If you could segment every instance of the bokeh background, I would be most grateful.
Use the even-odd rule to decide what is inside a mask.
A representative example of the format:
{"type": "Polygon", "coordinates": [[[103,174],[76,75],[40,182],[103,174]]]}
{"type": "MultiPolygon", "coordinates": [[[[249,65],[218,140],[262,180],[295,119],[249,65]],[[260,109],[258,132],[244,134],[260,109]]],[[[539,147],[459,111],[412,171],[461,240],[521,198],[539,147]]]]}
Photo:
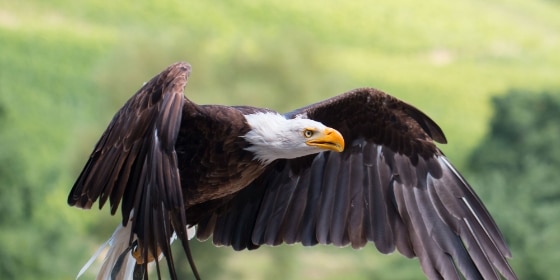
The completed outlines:
{"type": "MultiPolygon", "coordinates": [[[[501,227],[515,257],[510,261],[521,279],[554,279],[560,274],[560,44],[560,0],[484,0],[298,1],[294,0],[174,1],[29,0],[25,1],[0,1],[0,279],[72,279],[100,244],[108,238],[120,220],[105,209],[86,211],[66,206],[66,197],[95,143],[116,111],[140,86],[171,63],[182,60],[190,62],[194,68],[185,94],[196,103],[244,104],[267,107],[283,112],[362,86],[376,87],[416,105],[439,123],[448,136],[449,144],[440,147],[473,185],[501,227]]],[[[287,246],[267,247],[252,252],[235,252],[230,248],[215,248],[208,242],[196,243],[194,254],[204,279],[425,279],[416,259],[407,259],[398,254],[380,255],[372,245],[357,251],[347,248],[287,246]]],[[[191,277],[183,253],[176,251],[183,278],[191,277]]],[[[82,279],[94,279],[96,264],[82,279]]]]}

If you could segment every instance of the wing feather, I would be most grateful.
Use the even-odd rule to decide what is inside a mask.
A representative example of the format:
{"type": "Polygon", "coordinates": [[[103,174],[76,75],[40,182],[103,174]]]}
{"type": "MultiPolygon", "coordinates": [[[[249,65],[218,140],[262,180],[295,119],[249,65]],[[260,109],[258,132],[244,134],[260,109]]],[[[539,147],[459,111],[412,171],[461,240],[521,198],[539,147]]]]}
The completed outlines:
{"type": "Polygon", "coordinates": [[[338,170],[333,170],[333,172],[336,177],[331,181],[332,194],[334,194],[331,198],[332,207],[331,212],[332,217],[329,225],[330,231],[329,237],[334,246],[344,246],[348,244],[349,240],[347,233],[347,223],[350,201],[350,193],[353,188],[350,184],[351,174],[350,172],[351,166],[349,165],[340,164],[337,160],[338,170]],[[342,172],[350,176],[336,176],[342,172]]]}
{"type": "Polygon", "coordinates": [[[322,244],[331,244],[330,231],[333,218],[334,200],[335,200],[337,175],[340,168],[340,157],[327,157],[327,160],[323,176],[324,178],[320,194],[321,194],[317,225],[316,234],[317,241],[322,244]]]}
{"type": "MultiPolygon", "coordinates": [[[[364,193],[368,185],[365,181],[366,177],[364,175],[363,155],[358,153],[351,153],[348,162],[349,174],[348,178],[349,180],[348,185],[350,189],[348,193],[349,199],[346,206],[349,213],[348,212],[347,224],[340,227],[344,230],[348,232],[348,238],[351,245],[355,249],[363,247],[367,243],[367,239],[365,235],[366,219],[364,213],[365,209],[364,205],[365,199],[364,193]]],[[[361,145],[357,147],[361,150],[361,145]]]]}
{"type": "Polygon", "coordinates": [[[269,217],[273,217],[278,210],[274,207],[276,202],[276,198],[279,194],[284,186],[289,170],[283,169],[279,175],[270,177],[271,178],[270,185],[274,186],[263,198],[261,203],[261,207],[262,211],[259,211],[257,218],[258,223],[254,224],[256,225],[251,238],[258,242],[255,244],[273,244],[275,237],[270,234],[276,234],[276,231],[271,231],[269,227],[274,226],[271,224],[279,222],[278,220],[274,221],[269,217]]]}
{"type": "Polygon", "coordinates": [[[326,158],[324,153],[319,153],[314,159],[311,165],[309,175],[310,179],[309,190],[307,194],[306,206],[304,212],[297,240],[302,242],[303,245],[310,246],[318,244],[318,237],[315,233],[317,228],[317,223],[319,216],[320,207],[321,187],[324,183],[325,179],[323,176],[326,168],[326,158]]]}
{"type": "Polygon", "coordinates": [[[281,224],[285,219],[286,210],[290,202],[291,197],[297,184],[297,180],[290,180],[289,170],[285,170],[278,178],[284,179],[275,184],[276,188],[272,191],[270,196],[267,196],[268,199],[263,201],[263,205],[270,206],[266,211],[269,211],[268,220],[262,222],[266,223],[266,228],[264,234],[265,243],[271,245],[279,245],[282,241],[279,237],[281,233],[281,224]]]}
{"type": "Polygon", "coordinates": [[[286,216],[282,224],[282,229],[285,243],[292,244],[297,242],[301,242],[301,235],[300,235],[302,223],[307,203],[308,194],[311,180],[309,174],[310,170],[307,169],[300,179],[293,192],[290,203],[286,210],[286,216]]]}

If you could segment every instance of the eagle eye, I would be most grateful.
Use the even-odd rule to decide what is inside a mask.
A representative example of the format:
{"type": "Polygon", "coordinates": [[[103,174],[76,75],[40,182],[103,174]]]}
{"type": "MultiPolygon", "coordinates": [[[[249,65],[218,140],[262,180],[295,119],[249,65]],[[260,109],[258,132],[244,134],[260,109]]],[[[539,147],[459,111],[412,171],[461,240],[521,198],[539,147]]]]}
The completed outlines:
{"type": "Polygon", "coordinates": [[[310,129],[306,129],[303,131],[303,135],[305,138],[309,138],[313,136],[314,135],[314,131],[310,129]]]}

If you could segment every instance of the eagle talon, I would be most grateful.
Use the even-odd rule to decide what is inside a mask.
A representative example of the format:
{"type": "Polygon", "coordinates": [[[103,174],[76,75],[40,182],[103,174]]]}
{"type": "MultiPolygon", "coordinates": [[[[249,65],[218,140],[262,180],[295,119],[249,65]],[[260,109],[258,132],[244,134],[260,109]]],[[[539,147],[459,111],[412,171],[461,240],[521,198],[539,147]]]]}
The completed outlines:
{"type": "MultiPolygon", "coordinates": [[[[148,249],[148,256],[145,258],[142,253],[144,249],[142,247],[139,243],[132,251],[131,254],[135,259],[137,264],[140,264],[138,265],[144,264],[146,260],[147,262],[148,263],[153,262],[155,259],[151,251],[151,250],[148,249]]],[[[158,256],[162,253],[158,246],[157,251],[158,256]]]]}

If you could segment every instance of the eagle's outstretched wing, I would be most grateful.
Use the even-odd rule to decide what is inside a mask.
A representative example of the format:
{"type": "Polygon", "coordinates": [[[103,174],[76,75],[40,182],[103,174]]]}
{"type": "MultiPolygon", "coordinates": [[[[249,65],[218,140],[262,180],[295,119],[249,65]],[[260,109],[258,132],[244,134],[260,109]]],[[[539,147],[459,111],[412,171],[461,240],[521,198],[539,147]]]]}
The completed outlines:
{"type": "Polygon", "coordinates": [[[175,231],[188,252],[186,221],[184,213],[184,203],[175,148],[175,143],[180,127],[183,105],[185,101],[184,89],[192,67],[186,63],[177,63],[172,65],[144,85],[122,108],[115,116],[97,144],[86,165],[69,194],[68,201],[70,205],[88,209],[99,199],[99,209],[109,200],[112,214],[116,212],[120,202],[123,219],[123,225],[130,229],[129,250],[138,250],[139,261],[144,263],[143,268],[146,272],[148,261],[161,253],[166,257],[171,275],[175,275],[171,254],[170,239],[175,231]]]}
{"type": "Polygon", "coordinates": [[[232,246],[236,250],[256,248],[263,244],[273,245],[300,242],[304,245],[329,244],[359,248],[372,241],[383,254],[396,250],[409,257],[417,256],[424,271],[430,279],[481,279],[517,278],[506,260],[511,254],[497,226],[474,191],[434,144],[434,140],[440,142],[446,141],[441,129],[427,116],[415,108],[375,89],[359,89],[297,110],[285,115],[291,118],[309,118],[341,131],[348,145],[343,153],[326,152],[293,160],[280,160],[244,190],[223,200],[216,212],[200,219],[197,235],[201,240],[213,235],[213,243],[232,246]]]}

